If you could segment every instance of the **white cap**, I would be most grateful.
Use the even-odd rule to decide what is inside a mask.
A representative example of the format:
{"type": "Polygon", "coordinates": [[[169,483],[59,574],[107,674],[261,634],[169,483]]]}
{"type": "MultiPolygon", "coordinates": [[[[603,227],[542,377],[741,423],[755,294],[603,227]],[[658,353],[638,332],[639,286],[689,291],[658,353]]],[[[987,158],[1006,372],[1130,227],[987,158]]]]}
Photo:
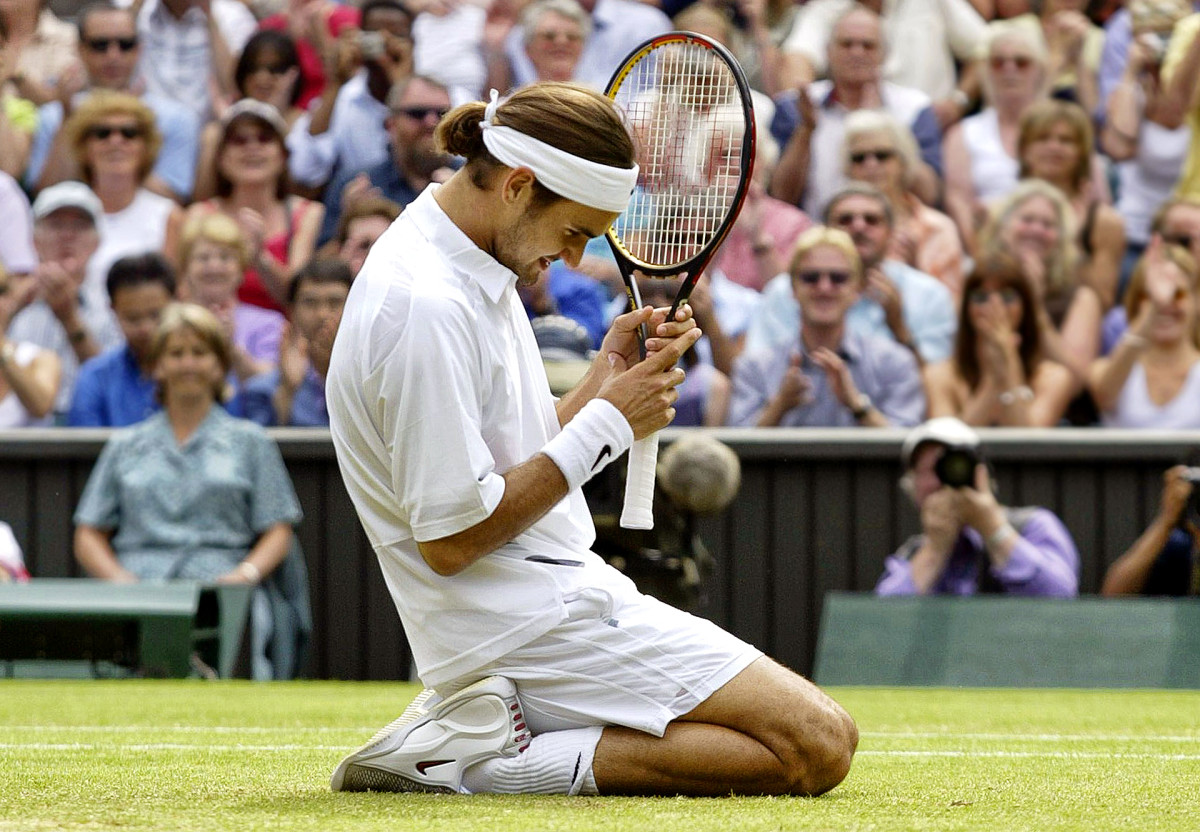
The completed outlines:
{"type": "Polygon", "coordinates": [[[935,443],[950,447],[966,447],[978,449],[980,445],[980,437],[976,431],[956,417],[939,417],[929,420],[912,430],[905,439],[901,451],[901,462],[906,469],[911,466],[913,457],[920,446],[927,443],[935,443]]]}
{"type": "Polygon", "coordinates": [[[87,185],[78,181],[65,181],[46,188],[39,193],[32,206],[32,212],[36,221],[64,208],[75,208],[83,211],[90,216],[94,224],[98,225],[103,214],[103,207],[99,199],[87,185]]]}
{"type": "Polygon", "coordinates": [[[269,125],[277,132],[281,139],[286,139],[289,131],[286,121],[273,105],[251,98],[242,98],[227,108],[221,118],[222,127],[226,130],[233,121],[242,116],[251,116],[269,125]]]}

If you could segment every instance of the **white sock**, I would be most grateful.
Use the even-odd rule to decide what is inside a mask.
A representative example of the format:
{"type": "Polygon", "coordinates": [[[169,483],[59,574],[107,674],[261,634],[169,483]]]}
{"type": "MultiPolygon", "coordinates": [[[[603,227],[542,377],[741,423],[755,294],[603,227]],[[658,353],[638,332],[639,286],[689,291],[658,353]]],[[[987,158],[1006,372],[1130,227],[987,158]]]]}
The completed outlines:
{"type": "Polygon", "coordinates": [[[596,795],[597,791],[592,769],[595,750],[603,730],[600,726],[547,733],[534,737],[525,751],[513,757],[500,757],[480,762],[465,770],[462,782],[464,788],[472,793],[596,795]]]}

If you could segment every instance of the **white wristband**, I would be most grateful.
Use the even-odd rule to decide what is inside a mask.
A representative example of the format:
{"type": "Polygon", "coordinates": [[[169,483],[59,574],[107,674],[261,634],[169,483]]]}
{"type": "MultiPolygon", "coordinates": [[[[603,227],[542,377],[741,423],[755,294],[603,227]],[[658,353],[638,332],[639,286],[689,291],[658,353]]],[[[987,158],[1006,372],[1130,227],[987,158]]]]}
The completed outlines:
{"type": "Polygon", "coordinates": [[[251,583],[256,584],[260,583],[263,577],[261,570],[254,564],[248,561],[241,561],[237,566],[234,571],[240,574],[244,577],[251,583]]]}
{"type": "Polygon", "coordinates": [[[632,429],[625,417],[613,404],[605,399],[597,398],[587,403],[567,424],[561,431],[542,448],[542,452],[552,460],[562,472],[571,491],[580,487],[613,460],[629,449],[634,439],[632,429]]]}
{"type": "Polygon", "coordinates": [[[985,542],[985,546],[990,549],[995,547],[1001,544],[1009,538],[1018,534],[1015,528],[1010,524],[1006,522],[990,535],[985,542]]]}

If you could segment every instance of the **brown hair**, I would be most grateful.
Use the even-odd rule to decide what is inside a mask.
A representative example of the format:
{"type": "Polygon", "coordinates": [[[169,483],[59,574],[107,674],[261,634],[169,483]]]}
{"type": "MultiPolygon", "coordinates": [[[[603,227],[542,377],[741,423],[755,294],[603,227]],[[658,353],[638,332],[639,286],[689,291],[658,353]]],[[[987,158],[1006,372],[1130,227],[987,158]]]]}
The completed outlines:
{"type": "MultiPolygon", "coordinates": [[[[613,102],[601,94],[578,84],[558,82],[540,82],[525,86],[500,103],[495,116],[495,124],[506,126],[581,158],[600,164],[625,169],[633,167],[636,155],[632,138],[613,102]]],[[[480,123],[484,118],[487,105],[483,102],[470,102],[454,108],[438,124],[436,135],[439,150],[466,158],[465,170],[474,186],[482,190],[490,187],[497,172],[505,167],[486,148],[480,123]]],[[[536,204],[544,205],[563,199],[538,182],[536,204]]]]}
{"type": "MultiPolygon", "coordinates": [[[[167,342],[171,336],[186,329],[192,331],[216,356],[222,371],[220,379],[215,382],[213,391],[214,401],[221,402],[225,400],[227,387],[226,378],[232,369],[232,347],[223,326],[213,313],[201,306],[195,304],[175,302],[167,306],[163,313],[157,330],[151,343],[148,358],[152,367],[157,367],[165,351],[167,342]]],[[[164,397],[163,385],[159,381],[155,395],[161,403],[164,397]]]]}
{"type": "Polygon", "coordinates": [[[1072,130],[1079,156],[1071,176],[1073,188],[1077,193],[1090,178],[1094,143],[1094,134],[1090,119],[1082,107],[1075,103],[1054,99],[1046,99],[1035,102],[1027,108],[1020,118],[1017,154],[1020,163],[1020,178],[1032,177],[1025,156],[1029,145],[1045,136],[1055,126],[1063,122],[1072,130]]]}
{"type": "MultiPolygon", "coordinates": [[[[1131,274],[1123,303],[1128,321],[1133,322],[1143,302],[1149,296],[1146,288],[1147,258],[1144,254],[1137,261],[1131,274]]],[[[1166,259],[1178,267],[1189,279],[1190,294],[1194,303],[1200,298],[1200,270],[1195,259],[1188,250],[1180,246],[1164,245],[1163,249],[1166,259]]],[[[1194,317],[1192,336],[1193,345],[1200,348],[1200,313],[1194,317]]]]}
{"type": "Polygon", "coordinates": [[[142,135],[144,150],[138,169],[139,181],[144,181],[153,168],[162,144],[162,136],[157,127],[154,112],[138,98],[130,94],[104,90],[98,90],[90,95],[76,108],[63,127],[67,141],[79,166],[85,182],[92,184],[94,172],[86,159],[85,146],[91,129],[98,125],[100,121],[115,115],[130,117],[136,121],[142,135]]]}
{"type": "Polygon", "coordinates": [[[976,350],[977,332],[969,314],[971,293],[988,283],[1016,290],[1021,297],[1022,315],[1018,328],[1020,339],[1018,351],[1026,379],[1031,378],[1035,367],[1041,358],[1041,336],[1038,323],[1037,302],[1032,287],[1019,262],[1011,255],[1000,252],[990,252],[978,261],[965,281],[960,302],[959,319],[954,350],[954,364],[970,390],[976,389],[981,379],[980,363],[976,350]]]}
{"type": "Polygon", "coordinates": [[[378,217],[386,219],[389,223],[393,221],[400,215],[402,208],[398,203],[383,197],[372,197],[368,196],[353,202],[341,215],[333,238],[339,247],[345,244],[348,237],[350,225],[356,220],[369,217],[378,217]]]}
{"type": "Polygon", "coordinates": [[[1004,232],[1013,216],[1026,203],[1036,198],[1046,199],[1052,206],[1058,222],[1059,239],[1053,251],[1046,260],[1045,295],[1064,295],[1076,284],[1076,267],[1078,255],[1075,239],[1074,215],[1066,196],[1055,186],[1040,179],[1027,179],[1022,181],[1007,195],[990,206],[989,217],[980,234],[982,249],[987,252],[1007,252],[1003,238],[1004,232]]]}

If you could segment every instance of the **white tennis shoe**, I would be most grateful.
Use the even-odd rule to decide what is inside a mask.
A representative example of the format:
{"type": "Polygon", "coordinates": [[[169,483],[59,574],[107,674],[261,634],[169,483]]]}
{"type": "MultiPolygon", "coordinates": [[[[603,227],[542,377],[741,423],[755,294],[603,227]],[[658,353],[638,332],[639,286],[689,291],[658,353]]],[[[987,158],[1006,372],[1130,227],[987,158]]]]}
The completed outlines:
{"type": "Polygon", "coordinates": [[[515,685],[506,677],[492,676],[475,683],[438,702],[435,691],[425,689],[408,707],[400,717],[381,730],[364,746],[341,761],[331,776],[332,791],[368,791],[450,793],[462,792],[462,774],[473,763],[500,756],[515,756],[527,748],[531,737],[524,720],[515,685]]]}

